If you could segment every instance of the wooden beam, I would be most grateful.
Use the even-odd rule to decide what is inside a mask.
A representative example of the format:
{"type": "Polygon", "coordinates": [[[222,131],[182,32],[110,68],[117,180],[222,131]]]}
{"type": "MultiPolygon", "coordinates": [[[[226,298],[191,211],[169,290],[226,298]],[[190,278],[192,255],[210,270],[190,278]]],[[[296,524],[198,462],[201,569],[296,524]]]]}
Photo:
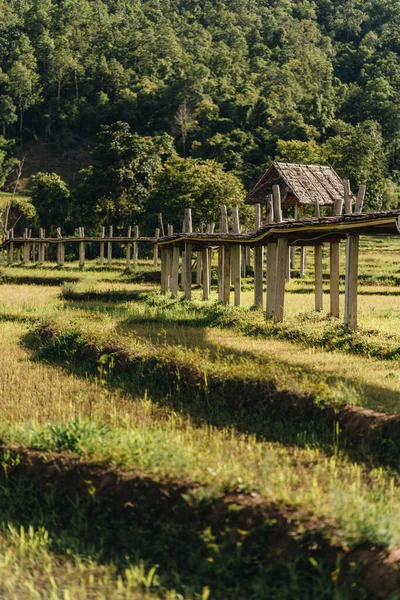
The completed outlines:
{"type": "Polygon", "coordinates": [[[167,290],[167,279],[166,275],[167,269],[166,261],[167,255],[167,251],[165,248],[161,248],[161,294],[166,294],[167,290]]]}
{"type": "MultiPolygon", "coordinates": [[[[218,250],[218,301],[225,303],[225,255],[227,255],[228,261],[230,256],[229,251],[225,253],[226,247],[227,246],[221,245],[218,250]]],[[[220,233],[228,233],[228,226],[227,209],[225,205],[221,205],[220,210],[220,233]]],[[[230,280],[229,285],[230,287],[230,280]]],[[[229,304],[229,298],[228,301],[229,304]]]]}
{"type": "Polygon", "coordinates": [[[286,272],[288,260],[288,240],[285,238],[279,238],[277,244],[276,274],[275,291],[274,314],[274,322],[282,322],[284,314],[284,304],[285,284],[286,272]]]}
{"type": "MultiPolygon", "coordinates": [[[[192,244],[185,243],[185,252],[184,261],[185,265],[184,274],[184,282],[183,280],[185,298],[189,300],[191,299],[192,277],[192,244]]],[[[190,208],[185,208],[185,232],[192,233],[192,214],[190,208]]]]}
{"type": "Polygon", "coordinates": [[[315,265],[315,311],[323,311],[323,278],[322,255],[322,245],[318,245],[314,247],[315,265]]]}
{"type": "Polygon", "coordinates": [[[330,244],[330,315],[338,319],[340,315],[340,305],[339,301],[340,295],[340,243],[336,242],[330,244]]]}
{"type": "Polygon", "coordinates": [[[345,291],[345,308],[344,323],[347,329],[357,330],[357,298],[358,276],[359,246],[359,235],[348,235],[346,242],[346,268],[345,291]]]}

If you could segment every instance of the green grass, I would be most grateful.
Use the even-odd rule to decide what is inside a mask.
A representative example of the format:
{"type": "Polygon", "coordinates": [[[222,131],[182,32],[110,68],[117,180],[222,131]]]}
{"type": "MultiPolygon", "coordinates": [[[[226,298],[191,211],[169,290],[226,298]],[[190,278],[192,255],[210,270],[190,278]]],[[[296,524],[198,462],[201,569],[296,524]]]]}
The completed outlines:
{"type": "MultiPolygon", "coordinates": [[[[0,426],[2,474],[0,482],[0,590],[4,598],[171,598],[248,598],[360,600],[368,597],[358,565],[344,585],[338,583],[347,567],[335,558],[359,546],[391,549],[400,546],[400,504],[397,472],[378,456],[379,448],[350,447],[340,432],[317,420],[293,419],[292,412],[282,413],[277,398],[307,399],[319,405],[353,403],[389,412],[400,412],[396,278],[396,243],[383,239],[376,254],[368,240],[360,270],[365,276],[361,289],[361,332],[347,335],[331,318],[312,312],[311,279],[294,280],[288,285],[287,322],[278,326],[265,322],[260,312],[219,306],[213,300],[204,304],[195,290],[193,303],[161,297],[146,280],[147,262],[135,273],[127,272],[121,260],[110,271],[89,263],[89,270],[80,270],[75,263],[60,270],[52,267],[2,267],[0,290],[0,395],[3,421],[0,426]],[[79,493],[75,474],[55,494],[48,494],[34,462],[18,475],[18,461],[30,447],[43,455],[44,464],[56,452],[69,461],[111,473],[130,473],[150,487],[116,507],[114,498],[97,496],[89,474],[84,477],[89,494],[79,493]],[[218,502],[229,495],[274,508],[266,509],[261,522],[248,515],[245,526],[238,516],[244,507],[233,501],[221,516],[218,502]],[[283,514],[292,514],[296,529],[296,552],[280,549],[282,534],[279,523],[283,514]],[[268,389],[276,404],[256,400],[258,389],[268,389]],[[158,494],[171,499],[168,510],[150,500],[158,494]]],[[[252,305],[251,279],[245,280],[245,306],[252,305]]]]}

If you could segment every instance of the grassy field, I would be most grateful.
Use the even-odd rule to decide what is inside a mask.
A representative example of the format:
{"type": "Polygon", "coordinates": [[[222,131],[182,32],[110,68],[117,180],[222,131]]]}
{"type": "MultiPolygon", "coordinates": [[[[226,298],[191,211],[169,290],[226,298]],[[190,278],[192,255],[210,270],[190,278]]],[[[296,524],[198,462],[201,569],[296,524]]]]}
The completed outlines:
{"type": "MultiPolygon", "coordinates": [[[[145,262],[132,274],[119,261],[110,271],[89,263],[83,272],[74,263],[60,269],[51,265],[2,267],[0,274],[0,328],[2,339],[0,358],[1,444],[0,596],[6,598],[96,599],[117,598],[222,598],[333,599],[400,598],[397,578],[386,568],[400,546],[399,452],[397,444],[364,444],[347,438],[338,421],[320,419],[310,409],[339,411],[350,404],[390,414],[400,414],[400,346],[398,296],[400,253],[396,239],[363,241],[360,269],[360,332],[348,334],[325,313],[313,313],[312,278],[294,279],[288,284],[285,324],[266,323],[261,312],[252,310],[251,276],[243,282],[245,306],[239,309],[217,305],[215,289],[209,302],[203,303],[197,290],[192,303],[160,296],[147,273],[153,270],[145,262]]],[[[307,259],[312,273],[312,252],[307,259]]]]}

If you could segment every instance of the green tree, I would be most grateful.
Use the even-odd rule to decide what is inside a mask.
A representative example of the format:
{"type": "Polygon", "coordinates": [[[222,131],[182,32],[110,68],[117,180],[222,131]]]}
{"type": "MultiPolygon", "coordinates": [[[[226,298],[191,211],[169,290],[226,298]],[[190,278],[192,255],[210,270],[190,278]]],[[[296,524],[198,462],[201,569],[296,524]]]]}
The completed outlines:
{"type": "Polygon", "coordinates": [[[249,210],[243,203],[245,193],[241,181],[232,173],[226,172],[221,164],[214,161],[189,158],[183,159],[174,154],[165,164],[163,169],[157,177],[156,184],[150,196],[148,206],[148,213],[157,213],[162,212],[164,221],[173,225],[176,231],[181,231],[185,208],[191,208],[194,224],[202,221],[219,223],[220,205],[225,204],[229,207],[237,205],[241,207],[243,217],[247,218],[249,210]]]}
{"type": "Polygon", "coordinates": [[[155,177],[162,170],[162,158],[172,152],[172,138],[166,135],[154,138],[144,137],[131,133],[128,124],[123,122],[118,122],[112,125],[103,127],[101,132],[97,137],[98,144],[93,152],[93,164],[87,169],[81,171],[79,183],[76,190],[74,207],[83,224],[92,224],[101,223],[123,225],[131,224],[134,218],[144,211],[155,177]]]}
{"type": "Polygon", "coordinates": [[[55,173],[43,173],[41,172],[32,177],[31,199],[41,226],[45,228],[50,234],[54,234],[58,226],[64,228],[68,214],[70,196],[70,192],[68,187],[61,177],[55,173]]]}

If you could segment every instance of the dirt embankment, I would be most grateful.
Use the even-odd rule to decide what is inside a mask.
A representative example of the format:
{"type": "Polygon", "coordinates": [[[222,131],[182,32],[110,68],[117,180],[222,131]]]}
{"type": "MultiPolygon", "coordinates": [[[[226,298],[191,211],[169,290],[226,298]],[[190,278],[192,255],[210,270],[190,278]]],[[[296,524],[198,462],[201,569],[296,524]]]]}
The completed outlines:
{"type": "Polygon", "coordinates": [[[225,544],[241,544],[241,552],[253,556],[269,565],[278,567],[300,557],[309,565],[316,563],[337,578],[339,588],[349,589],[353,583],[365,587],[369,599],[389,598],[392,593],[400,588],[400,549],[389,551],[366,544],[352,549],[339,546],[333,524],[322,518],[300,509],[268,502],[257,494],[230,493],[217,498],[207,497],[207,491],[202,489],[202,502],[195,499],[200,487],[196,482],[187,481],[155,480],[143,473],[135,470],[126,471],[107,464],[93,464],[73,455],[52,454],[1,445],[0,452],[6,458],[8,479],[21,477],[29,479],[37,492],[69,497],[73,500],[77,497],[106,502],[117,512],[135,510],[138,516],[142,512],[166,523],[170,527],[183,525],[189,529],[210,527],[219,541],[225,544]]]}
{"type": "Polygon", "coordinates": [[[400,415],[389,415],[354,405],[321,404],[316,402],[312,395],[297,395],[287,390],[278,390],[273,381],[223,377],[210,373],[205,373],[195,365],[169,358],[165,351],[157,352],[145,355],[111,342],[99,344],[90,339],[86,339],[79,333],[71,332],[66,335],[51,325],[43,325],[36,330],[37,342],[45,357],[64,359],[76,358],[96,370],[101,357],[112,357],[114,374],[127,374],[139,384],[145,381],[145,387],[151,394],[176,393],[183,394],[186,399],[192,395],[203,396],[206,400],[224,404],[234,411],[246,409],[268,408],[269,417],[297,424],[321,423],[344,443],[349,450],[354,450],[360,458],[373,455],[375,461],[396,467],[400,467],[400,415]]]}

